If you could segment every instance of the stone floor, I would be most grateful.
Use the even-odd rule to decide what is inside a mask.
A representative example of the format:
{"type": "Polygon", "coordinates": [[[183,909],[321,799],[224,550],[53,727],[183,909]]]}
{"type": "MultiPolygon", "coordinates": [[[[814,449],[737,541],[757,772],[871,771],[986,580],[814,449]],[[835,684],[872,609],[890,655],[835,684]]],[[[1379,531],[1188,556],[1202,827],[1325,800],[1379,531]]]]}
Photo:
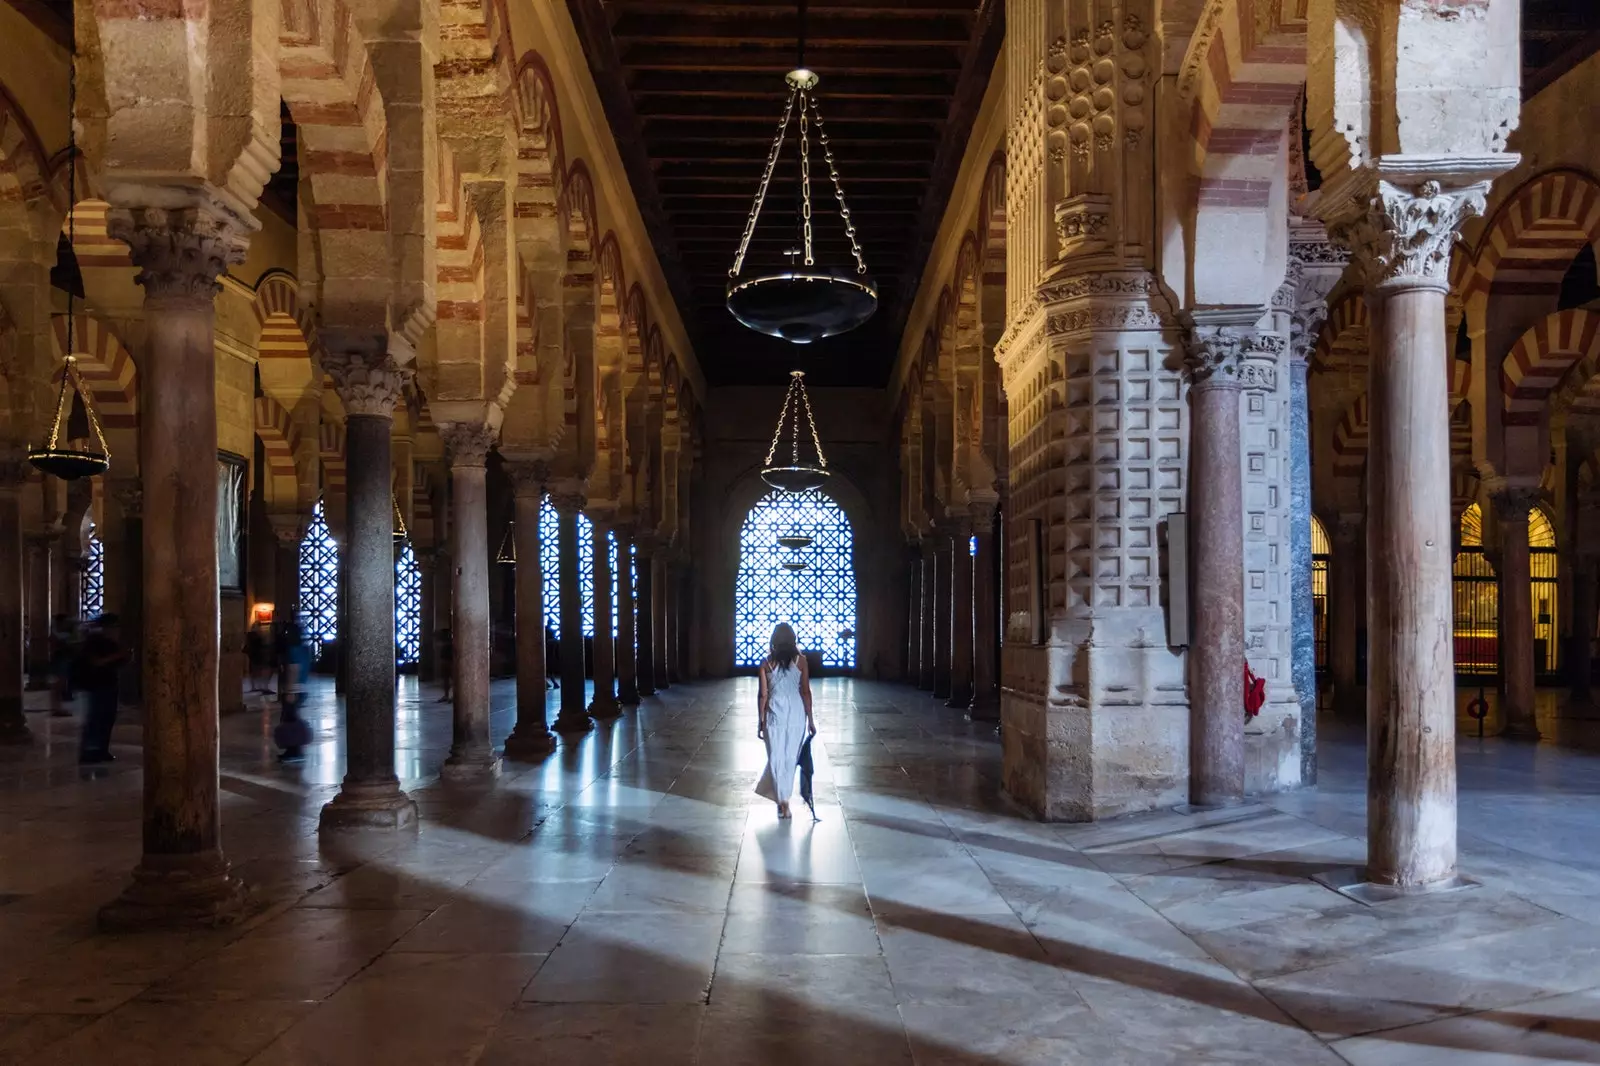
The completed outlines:
{"type": "MultiPolygon", "coordinates": [[[[1363,858],[1361,740],[1348,726],[1324,722],[1321,788],[1206,817],[1165,812],[1090,826],[1036,825],[997,797],[997,743],[922,695],[903,688],[837,680],[818,682],[820,822],[782,823],[749,791],[763,756],[753,733],[753,681],[681,685],[540,765],[512,764],[493,790],[454,790],[429,778],[448,748],[448,709],[403,681],[399,765],[424,811],[421,833],[383,840],[317,838],[316,815],[340,776],[340,731],[332,692],[318,692],[319,746],[303,767],[276,764],[266,715],[230,716],[222,731],[226,851],[253,890],[254,914],[230,931],[112,937],[93,932],[94,908],[116,894],[138,854],[138,726],[121,726],[115,766],[84,778],[73,764],[74,721],[29,715],[41,741],[28,751],[0,751],[0,1062],[20,1065],[426,1064],[1016,1066],[1197,1064],[1421,1064],[1600,1063],[1600,755],[1471,738],[1460,744],[1463,865],[1481,887],[1368,908],[1318,885],[1309,876],[1363,858]]],[[[510,730],[511,686],[496,684],[495,737],[510,730]]]]}

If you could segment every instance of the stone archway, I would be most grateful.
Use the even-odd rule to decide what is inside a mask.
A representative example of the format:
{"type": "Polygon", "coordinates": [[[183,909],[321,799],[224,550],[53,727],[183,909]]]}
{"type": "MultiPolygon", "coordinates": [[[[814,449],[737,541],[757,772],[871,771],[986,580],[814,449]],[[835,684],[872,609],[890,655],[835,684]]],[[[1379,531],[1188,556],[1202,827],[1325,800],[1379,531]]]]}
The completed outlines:
{"type": "Polygon", "coordinates": [[[852,670],[857,666],[858,606],[854,527],[841,504],[826,492],[790,493],[772,490],[756,501],[746,513],[738,535],[739,556],[735,588],[734,662],[736,669],[748,669],[761,663],[772,628],[781,621],[795,628],[802,650],[819,656],[824,669],[852,670]],[[809,545],[793,551],[777,543],[779,537],[794,535],[811,538],[809,545]],[[803,563],[804,569],[790,568],[803,563]]]}

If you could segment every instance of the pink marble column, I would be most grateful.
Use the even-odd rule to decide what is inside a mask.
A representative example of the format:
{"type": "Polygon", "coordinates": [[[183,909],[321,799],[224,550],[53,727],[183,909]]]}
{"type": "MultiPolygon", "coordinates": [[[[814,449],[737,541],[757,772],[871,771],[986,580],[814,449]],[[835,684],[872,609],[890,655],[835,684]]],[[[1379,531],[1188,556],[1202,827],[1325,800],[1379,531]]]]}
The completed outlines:
{"type": "Polygon", "coordinates": [[[972,526],[969,519],[959,517],[951,521],[950,547],[952,563],[951,612],[951,644],[950,692],[946,703],[949,707],[964,709],[971,706],[973,689],[974,634],[973,560],[971,552],[972,526]]]}
{"type": "Polygon", "coordinates": [[[991,508],[977,512],[976,521],[977,554],[974,564],[974,608],[975,628],[973,666],[973,695],[970,716],[974,721],[999,722],[998,639],[1000,624],[998,587],[999,579],[998,539],[994,531],[995,515],[991,508]]]}
{"type": "Polygon", "coordinates": [[[551,485],[551,501],[558,518],[558,583],[560,599],[560,654],[561,676],[560,707],[554,728],[560,734],[580,734],[593,729],[593,721],[588,717],[585,699],[585,664],[582,603],[583,593],[578,536],[577,518],[586,500],[581,482],[567,481],[551,485]]]}
{"type": "Polygon", "coordinates": [[[1370,418],[1367,483],[1368,647],[1368,881],[1412,889],[1452,880],[1456,875],[1457,837],[1455,742],[1456,724],[1452,623],[1452,552],[1449,417],[1445,313],[1449,252],[1463,217],[1481,212],[1488,183],[1448,192],[1432,180],[1407,188],[1379,181],[1366,212],[1336,231],[1352,245],[1354,263],[1363,271],[1371,311],[1370,418]]]}
{"type": "Polygon", "coordinates": [[[1537,485],[1499,487],[1491,495],[1494,512],[1499,524],[1500,558],[1498,573],[1500,629],[1503,636],[1500,658],[1505,697],[1505,737],[1537,740],[1540,735],[1535,716],[1535,678],[1536,672],[1529,539],[1529,515],[1541,496],[1537,485]]]}
{"type": "Polygon", "coordinates": [[[636,541],[635,575],[636,579],[636,637],[637,687],[641,697],[655,695],[654,637],[655,621],[654,598],[654,549],[650,540],[642,537],[636,541]]]}
{"type": "Polygon", "coordinates": [[[395,594],[391,439],[394,407],[401,399],[404,375],[388,354],[386,336],[343,337],[325,330],[330,342],[322,357],[323,369],[332,377],[346,413],[347,471],[345,549],[340,561],[348,596],[340,643],[345,662],[346,772],[339,792],[322,810],[321,829],[367,828],[402,829],[417,823],[416,803],[400,788],[395,766],[396,737],[395,594]]]}
{"type": "Polygon", "coordinates": [[[0,454],[0,744],[25,744],[32,738],[24,716],[24,650],[23,543],[21,513],[21,495],[28,470],[21,453],[0,454]]]}
{"type": "Polygon", "coordinates": [[[440,426],[451,473],[452,543],[455,567],[454,572],[452,629],[455,664],[452,749],[441,770],[443,780],[458,783],[490,782],[500,774],[501,760],[493,751],[490,734],[490,623],[486,469],[487,455],[495,440],[495,430],[482,422],[457,422],[440,426]]]}
{"type": "Polygon", "coordinates": [[[1190,564],[1194,620],[1189,650],[1190,744],[1190,798],[1196,806],[1223,806],[1243,802],[1245,785],[1243,676],[1245,661],[1243,541],[1243,494],[1240,437],[1243,339],[1260,312],[1226,309],[1219,323],[1197,311],[1189,343],[1191,423],[1189,477],[1190,564]]]}
{"type": "Polygon", "coordinates": [[[515,724],[505,743],[505,756],[520,759],[537,759],[555,750],[555,739],[547,724],[547,671],[544,622],[544,600],[540,525],[539,521],[547,472],[542,462],[516,461],[505,464],[513,486],[515,553],[515,614],[517,715],[515,724]]]}
{"type": "Polygon", "coordinates": [[[1331,676],[1335,712],[1342,716],[1365,716],[1365,705],[1358,680],[1358,638],[1366,610],[1363,579],[1365,542],[1364,523],[1360,515],[1340,515],[1331,535],[1332,556],[1329,568],[1329,672],[1331,676]]]}
{"type": "Polygon", "coordinates": [[[139,463],[147,521],[143,528],[143,854],[124,893],[100,911],[101,926],[112,929],[220,924],[238,918],[245,896],[223,855],[219,807],[218,674],[220,615],[216,537],[218,484],[214,317],[213,301],[226,265],[243,262],[253,221],[202,190],[160,189],[161,208],[113,206],[108,219],[110,235],[128,244],[143,288],[147,339],[140,367],[142,400],[139,463]]]}
{"type": "Polygon", "coordinates": [[[625,706],[637,706],[641,697],[638,683],[632,533],[627,527],[618,527],[617,533],[618,631],[616,649],[619,690],[618,701],[625,706]]]}
{"type": "Polygon", "coordinates": [[[594,695],[587,712],[594,718],[605,719],[617,717],[622,712],[616,693],[615,644],[612,614],[613,564],[609,525],[597,517],[592,526],[594,617],[593,654],[593,673],[594,695]]]}

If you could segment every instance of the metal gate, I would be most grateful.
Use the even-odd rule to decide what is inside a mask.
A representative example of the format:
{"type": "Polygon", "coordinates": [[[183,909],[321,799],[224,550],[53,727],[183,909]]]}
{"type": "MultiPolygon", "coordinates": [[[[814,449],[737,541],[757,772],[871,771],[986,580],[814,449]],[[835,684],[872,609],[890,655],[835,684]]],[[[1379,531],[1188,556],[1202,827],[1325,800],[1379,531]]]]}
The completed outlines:
{"type": "MultiPolygon", "coordinates": [[[[1500,664],[1499,578],[1482,547],[1482,515],[1478,504],[1471,505],[1461,520],[1461,546],[1454,561],[1453,612],[1456,673],[1461,676],[1489,679],[1498,675],[1500,664]]],[[[1530,514],[1529,527],[1531,588],[1535,671],[1542,676],[1555,675],[1560,669],[1558,598],[1558,559],[1553,528],[1546,513],[1536,508],[1530,514]]]]}
{"type": "Polygon", "coordinates": [[[1328,667],[1329,636],[1328,623],[1328,587],[1330,552],[1329,540],[1322,522],[1313,515],[1311,519],[1312,563],[1312,588],[1314,631],[1315,669],[1319,675],[1325,673],[1328,667]]]}

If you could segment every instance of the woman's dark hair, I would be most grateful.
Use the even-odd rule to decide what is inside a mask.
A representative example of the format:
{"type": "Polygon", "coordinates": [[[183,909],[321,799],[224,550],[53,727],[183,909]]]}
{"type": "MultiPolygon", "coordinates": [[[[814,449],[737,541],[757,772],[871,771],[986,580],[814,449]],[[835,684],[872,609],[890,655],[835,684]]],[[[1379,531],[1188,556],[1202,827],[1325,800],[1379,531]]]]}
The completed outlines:
{"type": "Polygon", "coordinates": [[[794,664],[798,656],[797,639],[794,630],[786,623],[780,623],[774,629],[770,643],[770,656],[781,667],[786,669],[794,664]]]}

